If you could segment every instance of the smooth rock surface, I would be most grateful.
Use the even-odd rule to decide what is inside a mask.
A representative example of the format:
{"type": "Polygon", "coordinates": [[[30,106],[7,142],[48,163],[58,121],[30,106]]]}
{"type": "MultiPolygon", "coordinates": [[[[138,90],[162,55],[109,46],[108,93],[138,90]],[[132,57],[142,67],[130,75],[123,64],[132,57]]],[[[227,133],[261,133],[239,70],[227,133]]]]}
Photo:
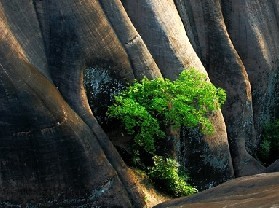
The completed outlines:
{"type": "Polygon", "coordinates": [[[278,87],[279,53],[278,22],[279,4],[277,0],[266,1],[186,0],[165,1],[145,0],[140,1],[120,0],[105,1],[101,0],[43,0],[0,0],[0,203],[9,201],[19,205],[31,203],[47,206],[77,206],[81,205],[98,206],[143,207],[145,203],[140,190],[138,190],[123,161],[105,133],[98,123],[90,109],[83,84],[83,71],[88,68],[97,68],[104,71],[108,70],[118,78],[127,83],[145,76],[153,78],[162,76],[173,79],[186,67],[193,66],[207,74],[211,82],[227,90],[227,101],[222,110],[211,117],[216,130],[214,135],[206,137],[196,137],[190,141],[196,149],[192,149],[191,145],[185,148],[192,151],[184,152],[185,166],[192,170],[192,176],[203,186],[210,184],[217,185],[235,176],[251,175],[266,171],[257,160],[252,157],[259,141],[262,126],[273,118],[278,117],[278,87]]]}
{"type": "Polygon", "coordinates": [[[277,160],[269,166],[267,167],[266,171],[269,172],[279,172],[279,159],[277,160]]]}
{"type": "Polygon", "coordinates": [[[243,177],[229,181],[214,188],[210,189],[189,197],[181,198],[171,201],[160,204],[154,207],[159,208],[179,208],[219,208],[229,207],[236,208],[274,208],[279,207],[279,172],[276,173],[262,174],[251,176],[243,177]]]}
{"type": "MultiPolygon", "coordinates": [[[[175,1],[190,40],[195,50],[199,56],[208,73],[211,80],[214,84],[225,89],[227,93],[227,100],[222,110],[224,115],[234,169],[235,176],[241,176],[254,174],[262,172],[264,169],[250,154],[254,154],[261,128],[255,129],[254,121],[259,122],[260,117],[264,115],[263,111],[256,113],[253,109],[253,97],[256,91],[251,92],[252,87],[247,73],[246,66],[238,52],[227,28],[231,27],[229,20],[235,21],[241,25],[245,25],[244,21],[239,20],[238,17],[231,17],[227,18],[227,12],[240,11],[241,2],[229,1],[201,0],[177,0],[175,1]],[[237,8],[232,8],[231,4],[235,5],[237,8]]],[[[257,16],[258,9],[252,15],[247,11],[252,9],[252,5],[246,7],[242,13],[248,16],[257,16]]],[[[258,76],[270,89],[274,87],[274,83],[269,82],[263,76],[258,76]]],[[[268,2],[255,3],[257,6],[264,9],[270,6],[268,2]]],[[[245,36],[247,30],[241,30],[235,29],[235,33],[245,36]]],[[[263,22],[258,22],[255,27],[265,27],[264,20],[269,20],[262,18],[263,22]]],[[[251,42],[251,51],[254,46],[257,47],[258,43],[251,42]]],[[[267,102],[261,102],[257,106],[265,106],[267,102]]],[[[273,30],[278,30],[278,25],[274,24],[273,30]]],[[[240,41],[250,44],[250,39],[240,41]]],[[[262,58],[262,53],[257,53],[258,58],[262,58]]],[[[278,44],[278,39],[274,40],[274,45],[278,44]]],[[[275,95],[276,90],[268,91],[275,95]]],[[[275,107],[267,108],[276,111],[275,107]]],[[[273,68],[269,67],[267,73],[273,68]]],[[[273,16],[272,21],[277,21],[273,16]]],[[[269,15],[275,15],[271,11],[269,15]]],[[[250,59],[251,63],[256,59],[250,59]]]]}

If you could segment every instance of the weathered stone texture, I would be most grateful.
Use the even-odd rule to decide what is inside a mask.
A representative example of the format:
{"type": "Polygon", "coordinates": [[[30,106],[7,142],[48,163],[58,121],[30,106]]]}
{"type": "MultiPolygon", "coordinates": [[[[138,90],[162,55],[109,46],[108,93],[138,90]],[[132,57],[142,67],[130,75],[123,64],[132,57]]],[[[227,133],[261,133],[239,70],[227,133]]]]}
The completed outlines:
{"type": "MultiPolygon", "coordinates": [[[[124,5],[129,16],[145,42],[162,72],[162,75],[167,78],[172,79],[176,78],[181,71],[186,68],[192,66],[204,73],[207,74],[200,60],[189,41],[184,26],[173,1],[147,1],[125,1],[124,5]]],[[[213,184],[217,184],[232,177],[233,173],[231,161],[231,157],[229,152],[227,135],[222,114],[217,112],[212,118],[214,121],[214,127],[219,130],[213,136],[200,138],[202,145],[195,146],[190,143],[187,145],[182,144],[185,150],[182,157],[183,164],[185,160],[185,166],[191,173],[195,185],[201,188],[209,187],[213,184]],[[215,169],[215,174],[210,175],[207,179],[203,180],[202,177],[209,170],[215,169]],[[185,152],[190,150],[199,152],[198,157],[194,158],[194,156],[185,152]],[[215,159],[216,163],[209,163],[208,158],[215,159]],[[222,167],[220,170],[217,166],[222,167]],[[207,158],[204,160],[200,158],[207,158]],[[197,167],[204,167],[201,169],[197,167]]],[[[198,140],[193,139],[193,143],[198,140]]]]}
{"type": "MultiPolygon", "coordinates": [[[[42,35],[36,13],[32,1],[26,1],[23,7],[22,2],[14,1],[4,1],[0,3],[1,22],[2,20],[3,22],[0,30],[9,30],[11,34],[10,34],[5,37],[14,36],[18,43],[22,49],[22,52],[27,60],[46,76],[49,77],[49,72],[47,68],[47,60],[44,46],[43,42],[42,35]]],[[[4,38],[3,33],[2,33],[0,38],[4,38]]]]}
{"type": "Polygon", "coordinates": [[[57,203],[64,206],[75,205],[138,207],[144,206],[144,200],[128,172],[124,163],[93,115],[89,106],[83,85],[83,69],[94,67],[104,71],[108,70],[125,83],[145,76],[152,78],[163,76],[174,80],[185,67],[193,66],[207,75],[213,83],[227,90],[227,101],[222,110],[211,117],[216,130],[215,135],[185,140],[184,148],[190,151],[184,152],[185,166],[189,168],[202,186],[211,184],[216,185],[234,176],[249,175],[266,171],[252,156],[259,142],[262,126],[272,118],[278,116],[277,105],[278,90],[279,50],[279,4],[277,0],[263,1],[233,0],[143,0],[139,1],[121,0],[81,0],[43,0],[0,0],[0,202],[10,200],[21,205],[29,201],[40,202],[47,206],[57,203]]]}
{"type": "Polygon", "coordinates": [[[135,78],[140,79],[144,77],[151,78],[162,77],[160,70],[157,65],[145,44],[143,40],[136,30],[120,1],[120,0],[115,1],[100,1],[105,13],[111,24],[117,36],[125,48],[129,58],[134,74],[135,78]]]}
{"type": "Polygon", "coordinates": [[[173,79],[177,77],[180,72],[187,67],[192,66],[204,72],[205,71],[198,57],[192,47],[187,36],[179,15],[173,2],[164,0],[163,1],[147,0],[142,1],[125,1],[123,4],[133,23],[139,32],[153,56],[154,59],[158,65],[162,72],[163,76],[173,79]]]}
{"type": "Polygon", "coordinates": [[[262,126],[277,114],[276,105],[278,96],[275,88],[278,82],[278,75],[279,61],[278,57],[279,49],[279,38],[278,15],[275,4],[270,1],[222,1],[224,16],[228,31],[232,41],[242,61],[249,76],[252,88],[254,123],[256,130],[258,131],[254,141],[247,141],[248,148],[253,149],[258,144],[262,126]]]}
{"type": "Polygon", "coordinates": [[[173,208],[179,207],[196,208],[220,208],[224,207],[247,208],[256,208],[265,207],[263,208],[278,207],[279,205],[279,173],[274,173],[270,174],[260,174],[253,176],[247,176],[232,180],[209,190],[199,193],[193,196],[187,197],[182,198],[171,201],[157,205],[156,208],[172,207],[173,208]]]}
{"type": "Polygon", "coordinates": [[[190,1],[176,0],[176,5],[181,16],[190,40],[207,70],[210,78],[213,83],[224,88],[227,92],[227,101],[223,109],[234,167],[236,176],[247,175],[260,172],[265,169],[254,159],[249,154],[254,155],[256,150],[263,125],[276,115],[277,80],[278,66],[278,59],[275,54],[278,54],[278,20],[275,5],[268,1],[263,2],[239,1],[190,1]]]}
{"type": "MultiPolygon", "coordinates": [[[[82,79],[82,71],[86,62],[86,54],[94,60],[101,57],[111,59],[115,58],[126,71],[131,70],[127,56],[120,43],[115,44],[109,45],[95,39],[102,32],[95,30],[94,26],[84,22],[84,31],[90,26],[95,34],[91,35],[84,33],[86,38],[83,43],[78,36],[84,37],[80,28],[75,28],[74,25],[82,27],[77,21],[81,21],[73,11],[74,8],[81,8],[74,4],[67,5],[60,1],[56,4],[44,1],[41,7],[47,11],[40,13],[40,18],[31,15],[37,14],[29,1],[18,5],[16,1],[5,2],[1,3],[0,53],[1,81],[0,89],[1,95],[0,145],[1,181],[0,201],[4,203],[9,200],[16,204],[23,204],[31,201],[49,206],[53,204],[73,206],[83,205],[132,207],[137,206],[142,207],[143,199],[128,174],[127,168],[109,141],[107,137],[102,136],[99,125],[95,122],[84,95],[82,79]],[[6,18],[16,9],[22,18],[6,18]],[[99,142],[100,136],[105,144],[104,151],[99,142]],[[94,49],[104,52],[97,53],[94,49]],[[90,55],[90,53],[98,54],[96,56],[90,55]],[[107,46],[107,50],[100,50],[107,46]],[[29,29],[23,28],[30,25],[29,29]],[[92,51],[88,53],[90,46],[92,51]],[[64,11],[63,15],[59,12],[64,11]]],[[[105,35],[110,25],[105,21],[104,26],[100,28],[105,35]]],[[[108,41],[114,38],[116,43],[119,41],[111,29],[111,37],[107,36],[108,41]]],[[[88,13],[93,15],[92,19],[98,15],[93,9],[88,13]]],[[[124,70],[120,70],[119,75],[128,74],[124,70]]],[[[99,6],[99,15],[104,14],[99,6]]],[[[106,19],[104,15],[101,19],[106,19]]],[[[93,2],[88,5],[92,6],[93,2]]]]}

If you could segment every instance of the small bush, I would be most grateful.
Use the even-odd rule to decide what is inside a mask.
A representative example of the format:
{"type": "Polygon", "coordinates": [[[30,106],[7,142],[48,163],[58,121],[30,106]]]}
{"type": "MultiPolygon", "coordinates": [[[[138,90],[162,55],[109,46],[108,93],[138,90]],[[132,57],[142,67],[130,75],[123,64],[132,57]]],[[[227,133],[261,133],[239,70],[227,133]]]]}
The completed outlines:
{"type": "Polygon", "coordinates": [[[177,197],[189,195],[197,192],[197,189],[191,186],[186,183],[187,178],[185,174],[181,173],[179,173],[179,165],[175,160],[168,158],[164,158],[160,156],[154,156],[153,158],[154,162],[154,166],[150,169],[149,173],[149,177],[155,182],[155,186],[159,188],[161,190],[169,194],[173,195],[177,197]]]}
{"type": "Polygon", "coordinates": [[[199,127],[203,133],[208,134],[214,132],[213,125],[207,117],[213,112],[219,109],[225,101],[226,97],[225,91],[221,88],[217,88],[211,83],[207,79],[205,75],[192,68],[182,72],[176,81],[171,81],[167,79],[159,78],[152,80],[145,78],[139,82],[136,82],[125,90],[115,97],[115,103],[108,108],[107,116],[119,119],[123,124],[128,134],[134,136],[135,148],[141,147],[148,152],[155,152],[155,141],[164,138],[166,135],[165,129],[171,126],[175,128],[181,128],[182,125],[190,128],[199,127]]]}
{"type": "Polygon", "coordinates": [[[180,138],[173,138],[172,132],[178,131],[183,125],[189,128],[199,128],[203,134],[208,134],[213,133],[214,129],[212,124],[208,118],[211,113],[220,109],[221,105],[225,102],[226,96],[225,92],[222,88],[217,88],[211,83],[205,75],[192,68],[182,72],[177,80],[173,81],[163,78],[159,78],[152,80],[145,78],[137,83],[137,81],[115,97],[115,101],[113,105],[108,108],[107,115],[111,118],[115,118],[120,120],[128,134],[134,136],[132,147],[133,154],[132,159],[136,166],[146,170],[149,166],[149,175],[158,187],[168,193],[175,196],[182,196],[191,194],[198,191],[186,183],[187,177],[183,174],[179,173],[179,165],[174,158],[163,159],[160,155],[165,155],[168,157],[176,157],[167,152],[162,152],[162,147],[166,142],[166,138],[170,138],[174,140],[180,138]]]}

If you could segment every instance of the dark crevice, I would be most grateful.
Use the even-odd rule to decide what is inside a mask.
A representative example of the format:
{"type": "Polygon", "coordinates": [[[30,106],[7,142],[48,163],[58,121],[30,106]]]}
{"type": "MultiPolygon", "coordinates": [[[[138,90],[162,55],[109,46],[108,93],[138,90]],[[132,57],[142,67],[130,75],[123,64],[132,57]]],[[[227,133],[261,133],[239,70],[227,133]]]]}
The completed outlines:
{"type": "MultiPolygon", "coordinates": [[[[42,14],[44,13],[40,14],[39,15],[38,6],[38,2],[43,5],[43,1],[41,0],[32,0],[33,5],[35,13],[36,13],[37,21],[39,26],[40,32],[43,42],[44,51],[46,56],[46,58],[48,63],[47,48],[47,44],[45,36],[43,31],[44,31],[42,22],[41,15],[44,15],[42,14]]],[[[43,9],[42,11],[43,12],[43,9]]]]}
{"type": "Polygon", "coordinates": [[[198,33],[196,25],[193,11],[192,7],[191,2],[180,0],[175,0],[174,2],[176,6],[178,12],[180,16],[187,34],[188,38],[199,58],[201,58],[202,53],[201,52],[200,42],[199,40],[198,33]]]}
{"type": "Polygon", "coordinates": [[[128,178],[128,172],[123,168],[125,164],[115,147],[109,139],[106,134],[107,133],[112,131],[119,126],[112,123],[107,120],[107,116],[106,114],[108,106],[112,104],[113,96],[118,92],[124,88],[125,84],[109,69],[113,66],[109,65],[112,63],[102,61],[94,64],[94,66],[89,68],[85,70],[83,80],[84,86],[86,90],[87,98],[90,108],[94,115],[90,117],[90,121],[85,121],[97,139],[98,143],[102,148],[108,161],[115,170],[120,181],[123,185],[128,196],[131,204],[135,207],[139,207],[143,206],[141,197],[135,195],[135,190],[131,190],[131,185],[128,178]]]}

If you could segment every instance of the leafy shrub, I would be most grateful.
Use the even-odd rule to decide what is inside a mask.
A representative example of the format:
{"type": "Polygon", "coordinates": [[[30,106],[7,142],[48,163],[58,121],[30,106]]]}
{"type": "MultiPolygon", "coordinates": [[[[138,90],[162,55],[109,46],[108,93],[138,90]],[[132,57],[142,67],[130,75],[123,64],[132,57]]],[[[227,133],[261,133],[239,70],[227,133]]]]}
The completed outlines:
{"type": "Polygon", "coordinates": [[[198,190],[186,184],[186,177],[179,173],[178,163],[173,159],[168,158],[164,160],[161,156],[157,156],[160,149],[160,141],[165,139],[168,133],[167,129],[180,129],[182,125],[191,128],[199,127],[203,134],[209,134],[214,131],[213,126],[208,117],[213,112],[219,109],[226,99],[226,95],[224,90],[220,88],[216,88],[208,79],[205,75],[192,68],[182,72],[176,81],[172,81],[163,78],[159,78],[152,80],[145,78],[137,83],[137,81],[115,97],[115,103],[111,106],[109,106],[107,114],[110,118],[115,118],[119,119],[128,133],[134,137],[133,150],[134,154],[133,159],[141,168],[146,168],[146,164],[142,166],[143,160],[148,161],[153,160],[154,165],[150,168],[149,175],[157,185],[163,190],[175,196],[190,195],[198,190]],[[145,154],[145,157],[140,157],[139,154],[145,154]],[[145,160],[147,156],[150,160],[145,160]]]}
{"type": "Polygon", "coordinates": [[[127,133],[134,136],[135,143],[139,146],[144,148],[148,152],[154,153],[155,149],[154,142],[154,138],[158,137],[161,138],[165,136],[164,132],[160,128],[158,120],[153,117],[146,109],[145,107],[141,105],[133,99],[128,97],[124,98],[124,97],[120,95],[115,97],[116,104],[110,107],[109,108],[109,115],[115,117],[119,117],[119,118],[125,126],[127,133]]]}
{"type": "Polygon", "coordinates": [[[268,165],[275,161],[275,160],[279,158],[279,120],[276,121],[265,126],[263,130],[262,140],[260,146],[259,154],[259,159],[266,165],[268,165]]]}
{"type": "Polygon", "coordinates": [[[160,189],[170,194],[178,197],[192,194],[197,192],[197,189],[194,188],[186,183],[186,179],[187,179],[186,175],[182,173],[179,174],[179,165],[175,160],[168,158],[164,158],[160,156],[154,156],[153,158],[154,162],[154,166],[150,169],[149,174],[150,178],[155,181],[155,185],[160,189]]]}
{"type": "Polygon", "coordinates": [[[200,127],[203,133],[208,134],[213,132],[213,127],[208,117],[210,113],[219,109],[226,99],[226,95],[224,90],[216,87],[208,81],[205,75],[192,68],[182,72],[176,81],[171,81],[167,79],[159,78],[152,80],[145,78],[139,82],[136,82],[117,96],[115,96],[115,101],[114,105],[110,106],[108,110],[108,116],[120,119],[124,125],[127,133],[135,137],[135,143],[137,147],[142,147],[148,152],[155,152],[155,140],[165,137],[165,130],[169,125],[179,129],[182,125],[189,127],[200,127]]]}

